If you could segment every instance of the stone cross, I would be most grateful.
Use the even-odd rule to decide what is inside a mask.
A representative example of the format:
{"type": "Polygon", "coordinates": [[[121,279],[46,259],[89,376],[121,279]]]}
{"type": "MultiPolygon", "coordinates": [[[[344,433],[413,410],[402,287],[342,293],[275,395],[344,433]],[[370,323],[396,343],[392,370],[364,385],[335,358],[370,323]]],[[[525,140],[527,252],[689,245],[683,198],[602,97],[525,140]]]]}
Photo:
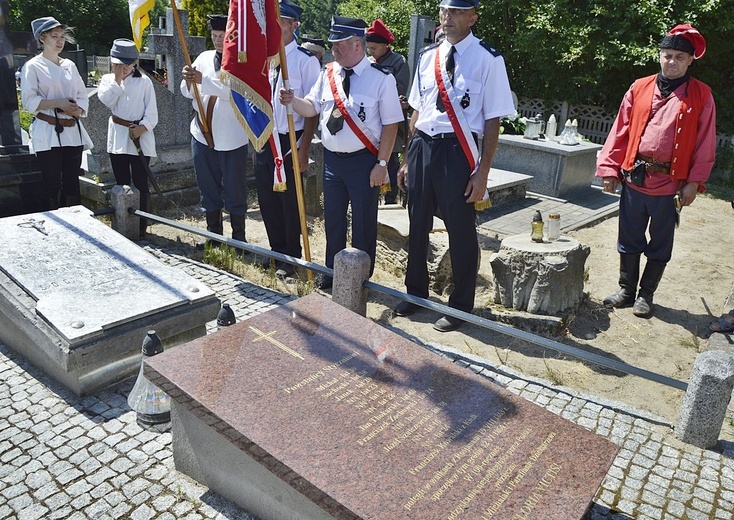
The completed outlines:
{"type": "MultiPolygon", "coordinates": [[[[179,89],[179,85],[181,78],[181,71],[185,65],[186,61],[176,27],[172,9],[168,7],[166,15],[166,25],[165,29],[152,30],[148,38],[148,44],[151,53],[165,56],[169,91],[176,93],[179,89]]],[[[188,36],[188,11],[180,9],[178,11],[188,51],[190,56],[196,56],[206,49],[206,37],[188,36]]]]}

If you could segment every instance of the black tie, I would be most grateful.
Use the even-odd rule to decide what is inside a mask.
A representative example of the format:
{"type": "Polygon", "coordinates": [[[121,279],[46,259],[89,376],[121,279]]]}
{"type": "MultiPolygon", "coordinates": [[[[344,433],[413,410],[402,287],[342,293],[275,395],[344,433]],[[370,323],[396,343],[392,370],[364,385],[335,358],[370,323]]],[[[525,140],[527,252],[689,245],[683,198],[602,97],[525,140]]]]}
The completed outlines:
{"type": "Polygon", "coordinates": [[[215,53],[214,61],[215,71],[219,71],[221,67],[222,54],[218,52],[215,53]]]}
{"type": "MultiPolygon", "coordinates": [[[[445,67],[452,86],[453,86],[454,82],[454,71],[455,67],[454,54],[456,50],[454,46],[451,46],[445,60],[445,67]]],[[[440,92],[437,97],[436,105],[438,112],[445,112],[445,109],[442,97],[441,97],[440,92]]]]}
{"type": "MultiPolygon", "coordinates": [[[[330,133],[334,135],[343,128],[344,119],[339,109],[335,104],[326,126],[330,133]]],[[[345,68],[344,70],[345,76],[342,82],[343,89],[345,94],[345,104],[349,96],[350,82],[350,76],[354,73],[353,69],[345,68]]]]}

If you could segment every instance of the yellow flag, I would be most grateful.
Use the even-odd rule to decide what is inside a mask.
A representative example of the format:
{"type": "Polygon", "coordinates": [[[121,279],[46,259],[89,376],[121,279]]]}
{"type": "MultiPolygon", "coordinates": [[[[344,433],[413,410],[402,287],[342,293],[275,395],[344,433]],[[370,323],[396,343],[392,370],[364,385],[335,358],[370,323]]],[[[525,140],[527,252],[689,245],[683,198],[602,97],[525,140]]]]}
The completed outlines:
{"type": "Polygon", "coordinates": [[[154,8],[155,0],[128,0],[133,39],[138,49],[141,50],[143,30],[150,25],[149,11],[154,8]]]}

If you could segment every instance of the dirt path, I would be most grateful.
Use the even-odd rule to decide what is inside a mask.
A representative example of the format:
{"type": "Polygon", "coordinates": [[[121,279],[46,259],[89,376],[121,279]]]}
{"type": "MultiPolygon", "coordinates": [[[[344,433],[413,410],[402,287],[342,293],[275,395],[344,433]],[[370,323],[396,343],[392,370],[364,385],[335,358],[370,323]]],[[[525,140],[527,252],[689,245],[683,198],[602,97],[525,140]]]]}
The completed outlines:
{"type": "MultiPolygon", "coordinates": [[[[727,201],[700,196],[693,205],[683,210],[681,227],[677,231],[673,257],[655,296],[656,312],[653,318],[645,320],[634,317],[630,309],[609,311],[601,305],[601,299],[617,289],[618,257],[616,250],[617,218],[612,218],[593,227],[570,233],[575,238],[592,248],[587,262],[588,278],[585,289],[589,297],[570,319],[565,333],[552,338],[564,343],[683,381],[689,379],[695,356],[705,348],[709,322],[724,311],[723,307],[734,287],[734,263],[730,259],[732,248],[728,241],[727,231],[734,228],[734,212],[727,201]]],[[[683,394],[679,391],[635,376],[619,374],[570,359],[511,338],[473,326],[466,326],[456,332],[442,334],[433,330],[432,324],[438,316],[427,310],[421,310],[409,318],[392,317],[391,309],[398,302],[380,295],[372,295],[368,308],[368,317],[391,324],[428,343],[438,343],[483,357],[495,365],[503,364],[524,374],[542,378],[553,383],[631,405],[650,412],[675,425],[683,394]]],[[[493,304],[489,258],[494,250],[484,250],[482,258],[476,304],[478,308],[493,304]]],[[[189,253],[196,237],[156,226],[152,228],[151,241],[178,241],[189,253]]],[[[250,267],[244,267],[241,274],[254,282],[297,293],[296,283],[284,283],[250,267]]],[[[267,240],[257,209],[248,211],[247,238],[252,243],[267,248],[267,240]]],[[[403,290],[403,279],[393,274],[394,268],[377,269],[373,278],[375,282],[403,290]]],[[[324,247],[321,222],[312,223],[315,231],[310,241],[312,258],[322,263],[324,247]]],[[[204,226],[198,213],[180,213],[169,217],[182,219],[191,225],[204,226]]],[[[734,429],[728,424],[724,435],[729,439],[734,429]]],[[[446,302],[445,296],[433,295],[434,300],[446,302]]]]}

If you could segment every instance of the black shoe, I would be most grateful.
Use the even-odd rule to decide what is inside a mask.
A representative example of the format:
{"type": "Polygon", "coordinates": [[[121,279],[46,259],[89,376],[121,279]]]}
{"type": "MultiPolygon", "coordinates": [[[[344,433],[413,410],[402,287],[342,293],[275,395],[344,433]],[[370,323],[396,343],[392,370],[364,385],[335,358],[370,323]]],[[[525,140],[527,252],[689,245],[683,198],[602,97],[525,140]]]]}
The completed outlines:
{"type": "Polygon", "coordinates": [[[404,317],[409,316],[415,313],[415,312],[421,307],[417,305],[408,301],[403,301],[395,307],[394,311],[395,315],[404,317]]]}
{"type": "Polygon", "coordinates": [[[288,263],[284,262],[277,262],[277,268],[275,273],[277,277],[281,278],[285,278],[293,276],[295,274],[295,270],[294,266],[288,263]]]}
{"type": "Polygon", "coordinates": [[[635,298],[634,293],[630,294],[627,289],[621,287],[618,291],[604,298],[603,303],[607,308],[623,308],[632,306],[635,302],[635,298]]]}
{"type": "Polygon", "coordinates": [[[639,296],[634,303],[632,311],[635,316],[643,318],[650,318],[653,314],[653,305],[651,297],[649,300],[642,296],[639,296]]]}
{"type": "Polygon", "coordinates": [[[452,331],[458,329],[462,324],[463,326],[464,321],[454,317],[446,315],[442,317],[434,323],[433,328],[440,332],[447,332],[452,331]]]}
{"type": "Polygon", "coordinates": [[[316,286],[320,289],[324,290],[332,288],[333,282],[333,277],[324,275],[318,282],[317,280],[316,286]]]}

